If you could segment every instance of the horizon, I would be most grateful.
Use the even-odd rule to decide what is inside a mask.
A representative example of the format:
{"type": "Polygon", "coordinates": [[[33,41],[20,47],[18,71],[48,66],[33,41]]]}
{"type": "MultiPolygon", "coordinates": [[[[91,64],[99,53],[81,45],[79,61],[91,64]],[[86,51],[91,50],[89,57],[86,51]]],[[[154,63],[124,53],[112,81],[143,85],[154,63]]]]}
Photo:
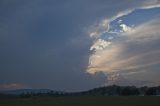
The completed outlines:
{"type": "Polygon", "coordinates": [[[135,86],[124,86],[114,85],[110,85],[108,86],[104,86],[93,88],[87,90],[71,91],[63,91],[51,89],[39,88],[33,88],[35,89],[30,88],[18,89],[4,90],[0,90],[0,94],[5,95],[9,95],[7,96],[12,95],[18,95],[23,97],[24,95],[24,97],[28,95],[29,93],[30,97],[33,96],[42,96],[44,94],[48,94],[46,95],[51,96],[50,94],[52,94],[52,96],[56,95],[58,92],[59,94],[57,95],[61,96],[70,96],[68,95],[72,96],[72,94],[75,94],[74,96],[83,95],[88,95],[86,94],[92,95],[97,95],[97,96],[99,95],[104,96],[103,93],[103,91],[107,92],[104,94],[107,95],[111,92],[114,94],[110,94],[110,96],[114,96],[116,94],[118,97],[118,95],[120,96],[124,96],[126,95],[121,92],[129,92],[126,94],[129,95],[133,95],[131,96],[136,95],[136,96],[145,95],[143,96],[148,95],[148,96],[150,95],[159,96],[160,92],[160,85],[158,86],[150,86],[152,87],[147,86],[143,86],[139,87],[135,86]],[[112,91],[107,91],[107,89],[109,89],[112,91]],[[127,89],[130,89],[130,91],[127,91],[127,89]],[[121,91],[120,93],[119,91],[120,89],[121,91]],[[37,94],[42,93],[39,95],[37,94]],[[115,90],[116,87],[116,91],[113,90],[115,90]],[[100,90],[102,92],[99,92],[100,90]],[[78,92],[78,95],[75,95],[77,94],[78,92]],[[106,90],[103,89],[105,88],[106,90]],[[90,92],[93,91],[92,93],[90,92]],[[115,94],[114,93],[112,92],[115,92],[115,94]],[[133,94],[131,93],[134,92],[133,94]],[[97,90],[98,92],[96,92],[97,90]],[[138,90],[138,94],[137,92],[138,90]],[[85,94],[83,94],[84,92],[85,94]]]}
{"type": "Polygon", "coordinates": [[[137,0],[131,1],[123,0],[119,2],[116,0],[53,0],[1,0],[0,3],[0,76],[0,90],[28,89],[36,89],[40,88],[51,89],[59,91],[83,91],[103,86],[117,85],[120,86],[134,86],[138,87],[143,86],[160,86],[160,29],[160,0],[137,0]]]}

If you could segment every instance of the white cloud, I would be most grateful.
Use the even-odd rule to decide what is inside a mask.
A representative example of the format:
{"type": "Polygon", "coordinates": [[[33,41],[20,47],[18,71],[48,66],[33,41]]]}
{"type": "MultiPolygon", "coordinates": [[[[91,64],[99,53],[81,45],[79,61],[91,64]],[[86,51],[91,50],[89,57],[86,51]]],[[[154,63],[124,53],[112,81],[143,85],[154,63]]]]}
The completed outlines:
{"type": "Polygon", "coordinates": [[[105,19],[103,20],[99,23],[99,24],[94,26],[91,28],[91,32],[89,32],[89,34],[91,38],[95,38],[96,39],[100,37],[100,35],[101,35],[109,30],[109,20],[105,19]]]}
{"type": "Polygon", "coordinates": [[[99,50],[103,50],[104,49],[110,45],[111,45],[111,42],[103,40],[104,39],[99,39],[93,44],[95,45],[91,46],[90,50],[95,50],[95,51],[99,50]]]}
{"type": "Polygon", "coordinates": [[[128,37],[130,37],[130,39],[128,39],[129,41],[134,40],[132,41],[137,41],[141,42],[151,40],[155,40],[159,38],[159,33],[160,23],[158,19],[153,19],[155,20],[152,20],[148,22],[138,26],[134,28],[131,29],[133,30],[124,33],[121,35],[128,37]]]}
{"type": "Polygon", "coordinates": [[[146,0],[146,2],[144,2],[142,7],[140,8],[143,9],[148,9],[160,7],[160,0],[146,0]]]}
{"type": "Polygon", "coordinates": [[[125,24],[121,24],[120,27],[122,28],[122,32],[129,32],[133,29],[125,24]]]}

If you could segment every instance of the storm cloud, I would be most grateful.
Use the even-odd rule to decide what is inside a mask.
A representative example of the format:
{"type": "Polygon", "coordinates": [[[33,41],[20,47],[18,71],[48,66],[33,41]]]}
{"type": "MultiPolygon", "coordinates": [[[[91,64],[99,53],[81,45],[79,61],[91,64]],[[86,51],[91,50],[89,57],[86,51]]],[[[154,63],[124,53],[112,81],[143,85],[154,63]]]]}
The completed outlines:
{"type": "MultiPolygon", "coordinates": [[[[127,78],[132,75],[133,74],[142,74],[149,71],[153,71],[153,73],[157,73],[158,72],[154,72],[155,68],[159,67],[160,61],[159,54],[160,56],[160,49],[158,45],[159,45],[160,39],[160,34],[159,27],[160,29],[159,17],[158,13],[157,12],[156,17],[139,24],[135,25],[129,26],[123,23],[124,20],[118,20],[122,17],[126,17],[136,11],[137,10],[131,10],[133,11],[125,12],[121,12],[124,14],[115,16],[113,18],[109,19],[103,19],[95,28],[91,33],[90,31],[90,37],[94,39],[93,44],[90,49],[92,52],[89,59],[89,63],[88,67],[87,72],[91,74],[94,74],[98,72],[103,72],[108,78],[108,83],[112,82],[114,82],[110,84],[123,84],[119,81],[123,79],[122,83],[123,82],[126,82],[127,78]],[[119,24],[119,28],[113,30],[111,23],[115,23],[116,19],[117,20],[117,24],[119,24]],[[126,78],[125,80],[124,80],[123,76],[124,77],[126,78]],[[112,81],[112,80],[116,80],[117,81],[112,81]]],[[[154,6],[140,7],[138,8],[144,10],[142,11],[147,11],[152,8],[156,8],[160,5],[156,5],[154,6]]],[[[148,83],[143,81],[147,80],[148,81],[149,80],[148,84],[151,83],[152,81],[149,77],[148,79],[142,77],[141,80],[146,84],[148,83]]],[[[134,80],[126,83],[132,85],[138,85],[135,83],[136,79],[134,80]]],[[[153,81],[156,84],[159,84],[159,80],[157,77],[157,79],[153,81]]],[[[139,19],[134,19],[137,20],[139,19]]]]}
{"type": "MultiPolygon", "coordinates": [[[[133,35],[132,33],[128,34],[125,32],[122,38],[126,38],[124,46],[123,40],[118,40],[113,43],[106,42],[102,39],[98,40],[99,36],[107,31],[109,27],[109,23],[113,20],[130,13],[137,8],[150,8],[159,7],[160,1],[158,0],[136,0],[132,1],[124,0],[119,1],[115,0],[44,0],[1,0],[0,3],[0,70],[0,85],[9,84],[19,84],[26,85],[26,87],[37,88],[49,88],[57,90],[82,90],[104,85],[106,82],[106,77],[104,73],[106,69],[112,71],[121,68],[122,63],[126,63],[126,58],[131,56],[134,59],[128,58],[130,62],[123,66],[131,66],[124,69],[126,70],[133,69],[132,66],[143,68],[142,66],[138,66],[134,61],[139,61],[139,65],[149,66],[150,62],[156,61],[152,58],[156,58],[158,63],[158,58],[155,56],[160,52],[156,49],[159,49],[157,45],[159,40],[157,35],[154,35],[155,39],[149,39],[149,34],[143,42],[135,41],[144,36],[139,34],[140,32],[144,32],[147,34],[160,33],[152,31],[156,28],[158,29],[159,25],[157,22],[151,22],[137,26],[134,30],[138,38],[128,37],[133,35]],[[96,55],[99,54],[108,59],[95,59],[94,54],[90,50],[90,46],[94,50],[100,45],[99,49],[103,49],[113,44],[113,49],[107,52],[106,50],[100,52],[96,51],[96,55]],[[94,75],[86,73],[88,65],[89,59],[95,60],[92,67],[96,67],[96,71],[101,72],[94,75]],[[136,59],[136,54],[141,54],[143,58],[148,57],[149,62],[142,64],[142,59],[136,59]],[[130,49],[128,49],[133,47],[137,48],[144,48],[144,51],[140,50],[139,52],[131,53],[130,49]],[[116,52],[119,52],[126,55],[119,56],[118,61],[112,57],[116,58],[116,52]],[[112,64],[108,65],[102,65],[101,63],[105,64],[109,59],[110,57],[112,64]],[[106,56],[112,52],[114,56],[106,56]],[[149,49],[151,51],[149,52],[142,54],[149,49]],[[146,30],[150,30],[150,33],[145,32],[146,30]],[[125,60],[120,62],[121,58],[125,60]],[[140,28],[145,26],[146,29],[140,28]],[[135,42],[140,43],[136,45],[135,42]],[[100,71],[98,69],[105,69],[100,71]]],[[[93,69],[89,68],[90,72],[94,73],[93,69]]]]}

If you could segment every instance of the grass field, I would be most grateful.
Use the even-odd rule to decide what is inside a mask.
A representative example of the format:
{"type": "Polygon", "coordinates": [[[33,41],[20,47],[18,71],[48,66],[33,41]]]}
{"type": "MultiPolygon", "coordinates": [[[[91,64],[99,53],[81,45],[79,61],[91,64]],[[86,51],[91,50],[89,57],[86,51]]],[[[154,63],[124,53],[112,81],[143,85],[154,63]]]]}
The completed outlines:
{"type": "Polygon", "coordinates": [[[105,96],[73,96],[69,97],[41,97],[23,98],[11,98],[5,99],[7,98],[1,98],[0,101],[0,106],[160,106],[160,97],[152,96],[128,96],[124,97],[116,96],[109,96],[111,97],[105,96]]]}

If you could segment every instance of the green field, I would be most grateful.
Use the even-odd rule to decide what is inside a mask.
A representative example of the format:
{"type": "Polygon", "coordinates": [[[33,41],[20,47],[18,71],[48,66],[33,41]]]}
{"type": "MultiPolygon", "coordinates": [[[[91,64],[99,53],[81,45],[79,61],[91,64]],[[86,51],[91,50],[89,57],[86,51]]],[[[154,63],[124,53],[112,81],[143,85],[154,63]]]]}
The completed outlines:
{"type": "Polygon", "coordinates": [[[132,96],[128,97],[128,96],[123,97],[119,96],[109,96],[111,97],[105,96],[72,96],[70,97],[41,97],[23,98],[1,98],[0,101],[0,106],[160,106],[160,97],[152,96],[132,96]]]}

